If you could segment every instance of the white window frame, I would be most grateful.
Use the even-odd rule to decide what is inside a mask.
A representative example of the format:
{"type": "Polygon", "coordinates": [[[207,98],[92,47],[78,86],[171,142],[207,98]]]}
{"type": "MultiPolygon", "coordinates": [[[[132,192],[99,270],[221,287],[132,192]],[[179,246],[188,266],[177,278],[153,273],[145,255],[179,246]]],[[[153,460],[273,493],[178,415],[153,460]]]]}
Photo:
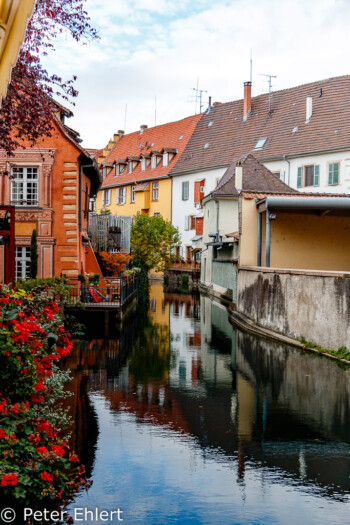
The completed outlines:
{"type": "Polygon", "coordinates": [[[128,172],[129,174],[133,172],[133,161],[131,160],[129,161],[128,162],[128,172]]]}
{"type": "Polygon", "coordinates": [[[11,168],[11,204],[16,206],[25,207],[37,207],[39,204],[39,168],[36,166],[15,166],[11,168]],[[32,194],[32,199],[29,199],[30,194],[32,194]],[[18,197],[22,196],[22,198],[18,197]]]}
{"type": "Polygon", "coordinates": [[[25,279],[30,277],[30,263],[31,259],[30,256],[30,246],[16,246],[15,251],[15,278],[16,280],[20,278],[25,279]]]}
{"type": "Polygon", "coordinates": [[[147,159],[144,157],[142,157],[141,160],[141,171],[146,171],[147,167],[147,159]]]}
{"type": "Polygon", "coordinates": [[[102,190],[102,206],[106,206],[111,204],[111,189],[104,189],[106,190],[102,190]]]}
{"type": "Polygon", "coordinates": [[[151,160],[151,169],[155,169],[157,166],[157,157],[156,155],[152,155],[151,160]]]}
{"type": "Polygon", "coordinates": [[[158,201],[159,199],[159,183],[157,182],[153,182],[152,185],[152,201],[158,201]]]}
{"type": "Polygon", "coordinates": [[[136,185],[132,185],[134,186],[131,186],[131,203],[135,203],[136,199],[136,185]]]}
{"type": "Polygon", "coordinates": [[[126,203],[126,187],[121,187],[119,188],[118,188],[116,193],[117,197],[116,200],[116,204],[123,205],[126,203]]]}
{"type": "Polygon", "coordinates": [[[164,153],[163,154],[163,167],[167,167],[169,164],[169,154],[170,153],[166,152],[164,153]]]}

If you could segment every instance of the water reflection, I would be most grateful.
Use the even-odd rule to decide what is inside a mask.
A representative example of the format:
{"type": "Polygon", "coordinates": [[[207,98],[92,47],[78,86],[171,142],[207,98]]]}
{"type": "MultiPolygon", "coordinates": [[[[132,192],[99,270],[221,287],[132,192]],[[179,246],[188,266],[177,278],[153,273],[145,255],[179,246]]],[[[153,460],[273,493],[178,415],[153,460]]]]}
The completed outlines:
{"type": "Polygon", "coordinates": [[[117,339],[90,341],[79,346],[69,363],[75,375],[77,397],[76,414],[77,448],[84,451],[92,469],[94,484],[88,495],[81,494],[75,505],[113,509],[116,505],[122,507],[126,523],[325,523],[343,523],[347,519],[350,484],[350,435],[349,418],[350,372],[325,359],[302,353],[295,349],[233,330],[225,309],[205,298],[163,293],[161,286],[152,286],[150,312],[130,322],[117,339]]]}

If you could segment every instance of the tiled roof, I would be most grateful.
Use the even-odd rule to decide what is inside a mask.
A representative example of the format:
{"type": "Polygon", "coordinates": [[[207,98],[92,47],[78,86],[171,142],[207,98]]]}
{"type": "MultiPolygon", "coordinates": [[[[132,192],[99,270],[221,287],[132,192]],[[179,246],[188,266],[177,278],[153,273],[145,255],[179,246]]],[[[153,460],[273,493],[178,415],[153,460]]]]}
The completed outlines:
{"type": "Polygon", "coordinates": [[[284,194],[298,194],[299,192],[293,189],[283,182],[275,175],[257,160],[252,154],[235,159],[224,174],[220,182],[210,194],[212,197],[240,196],[235,186],[235,170],[238,162],[240,162],[242,167],[242,191],[249,192],[262,192],[284,194]]]}
{"type": "Polygon", "coordinates": [[[109,163],[119,160],[126,160],[131,157],[139,158],[145,154],[151,154],[151,152],[173,151],[174,148],[177,152],[167,167],[164,167],[161,161],[156,168],[152,169],[149,166],[145,171],[141,171],[140,161],[130,175],[127,169],[116,178],[114,169],[109,173],[103,183],[102,187],[107,187],[131,184],[135,182],[157,179],[168,176],[169,172],[178,160],[202,115],[200,114],[188,117],[182,120],[145,129],[142,133],[139,131],[122,136],[106,158],[106,162],[109,163]]]}
{"type": "Polygon", "coordinates": [[[350,148],[350,75],[319,81],[272,93],[271,104],[272,110],[269,114],[269,93],[252,97],[251,113],[243,123],[243,100],[217,104],[204,114],[177,164],[171,170],[171,175],[190,171],[229,165],[235,157],[251,153],[260,160],[264,160],[291,155],[297,155],[343,148],[350,148]],[[308,94],[312,96],[313,111],[310,121],[306,124],[306,98],[308,94]],[[261,138],[266,138],[265,144],[258,150],[253,149],[261,138]]]}

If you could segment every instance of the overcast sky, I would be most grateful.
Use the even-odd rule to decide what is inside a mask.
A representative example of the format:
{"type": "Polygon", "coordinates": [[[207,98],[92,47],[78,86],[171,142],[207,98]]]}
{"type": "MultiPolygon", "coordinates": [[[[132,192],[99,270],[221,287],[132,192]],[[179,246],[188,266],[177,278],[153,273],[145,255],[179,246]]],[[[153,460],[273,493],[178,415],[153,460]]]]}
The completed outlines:
{"type": "Polygon", "coordinates": [[[262,74],[276,75],[272,88],[277,90],[313,81],[350,73],[349,54],[350,0],[234,0],[230,1],[188,0],[87,0],[86,8],[101,37],[99,41],[83,46],[74,43],[66,36],[58,43],[56,52],[48,58],[48,69],[68,77],[76,73],[79,96],[73,109],[75,116],[67,123],[79,132],[84,141],[82,146],[102,148],[119,128],[130,132],[138,129],[141,124],[155,125],[155,105],[157,124],[178,120],[199,111],[199,104],[195,105],[195,88],[199,78],[199,88],[208,92],[203,94],[203,104],[207,105],[209,94],[214,101],[224,102],[243,98],[243,82],[250,78],[250,49],[253,57],[253,96],[268,91],[267,79],[262,74]]]}

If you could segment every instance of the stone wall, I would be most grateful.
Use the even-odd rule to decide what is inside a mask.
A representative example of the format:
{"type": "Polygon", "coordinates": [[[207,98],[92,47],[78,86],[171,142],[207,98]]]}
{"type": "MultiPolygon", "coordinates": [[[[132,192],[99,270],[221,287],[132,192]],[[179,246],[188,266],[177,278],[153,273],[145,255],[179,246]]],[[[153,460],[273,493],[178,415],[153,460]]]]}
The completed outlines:
{"type": "Polygon", "coordinates": [[[345,274],[341,272],[324,273],[298,270],[281,270],[241,267],[238,273],[237,286],[237,311],[243,314],[254,321],[259,325],[297,339],[303,338],[325,348],[336,349],[343,345],[350,347],[350,274],[345,274]]]}
{"type": "Polygon", "coordinates": [[[236,300],[236,263],[230,261],[226,261],[218,259],[212,261],[212,280],[213,286],[221,287],[223,289],[223,293],[227,290],[232,290],[232,301],[235,302],[236,300]]]}

